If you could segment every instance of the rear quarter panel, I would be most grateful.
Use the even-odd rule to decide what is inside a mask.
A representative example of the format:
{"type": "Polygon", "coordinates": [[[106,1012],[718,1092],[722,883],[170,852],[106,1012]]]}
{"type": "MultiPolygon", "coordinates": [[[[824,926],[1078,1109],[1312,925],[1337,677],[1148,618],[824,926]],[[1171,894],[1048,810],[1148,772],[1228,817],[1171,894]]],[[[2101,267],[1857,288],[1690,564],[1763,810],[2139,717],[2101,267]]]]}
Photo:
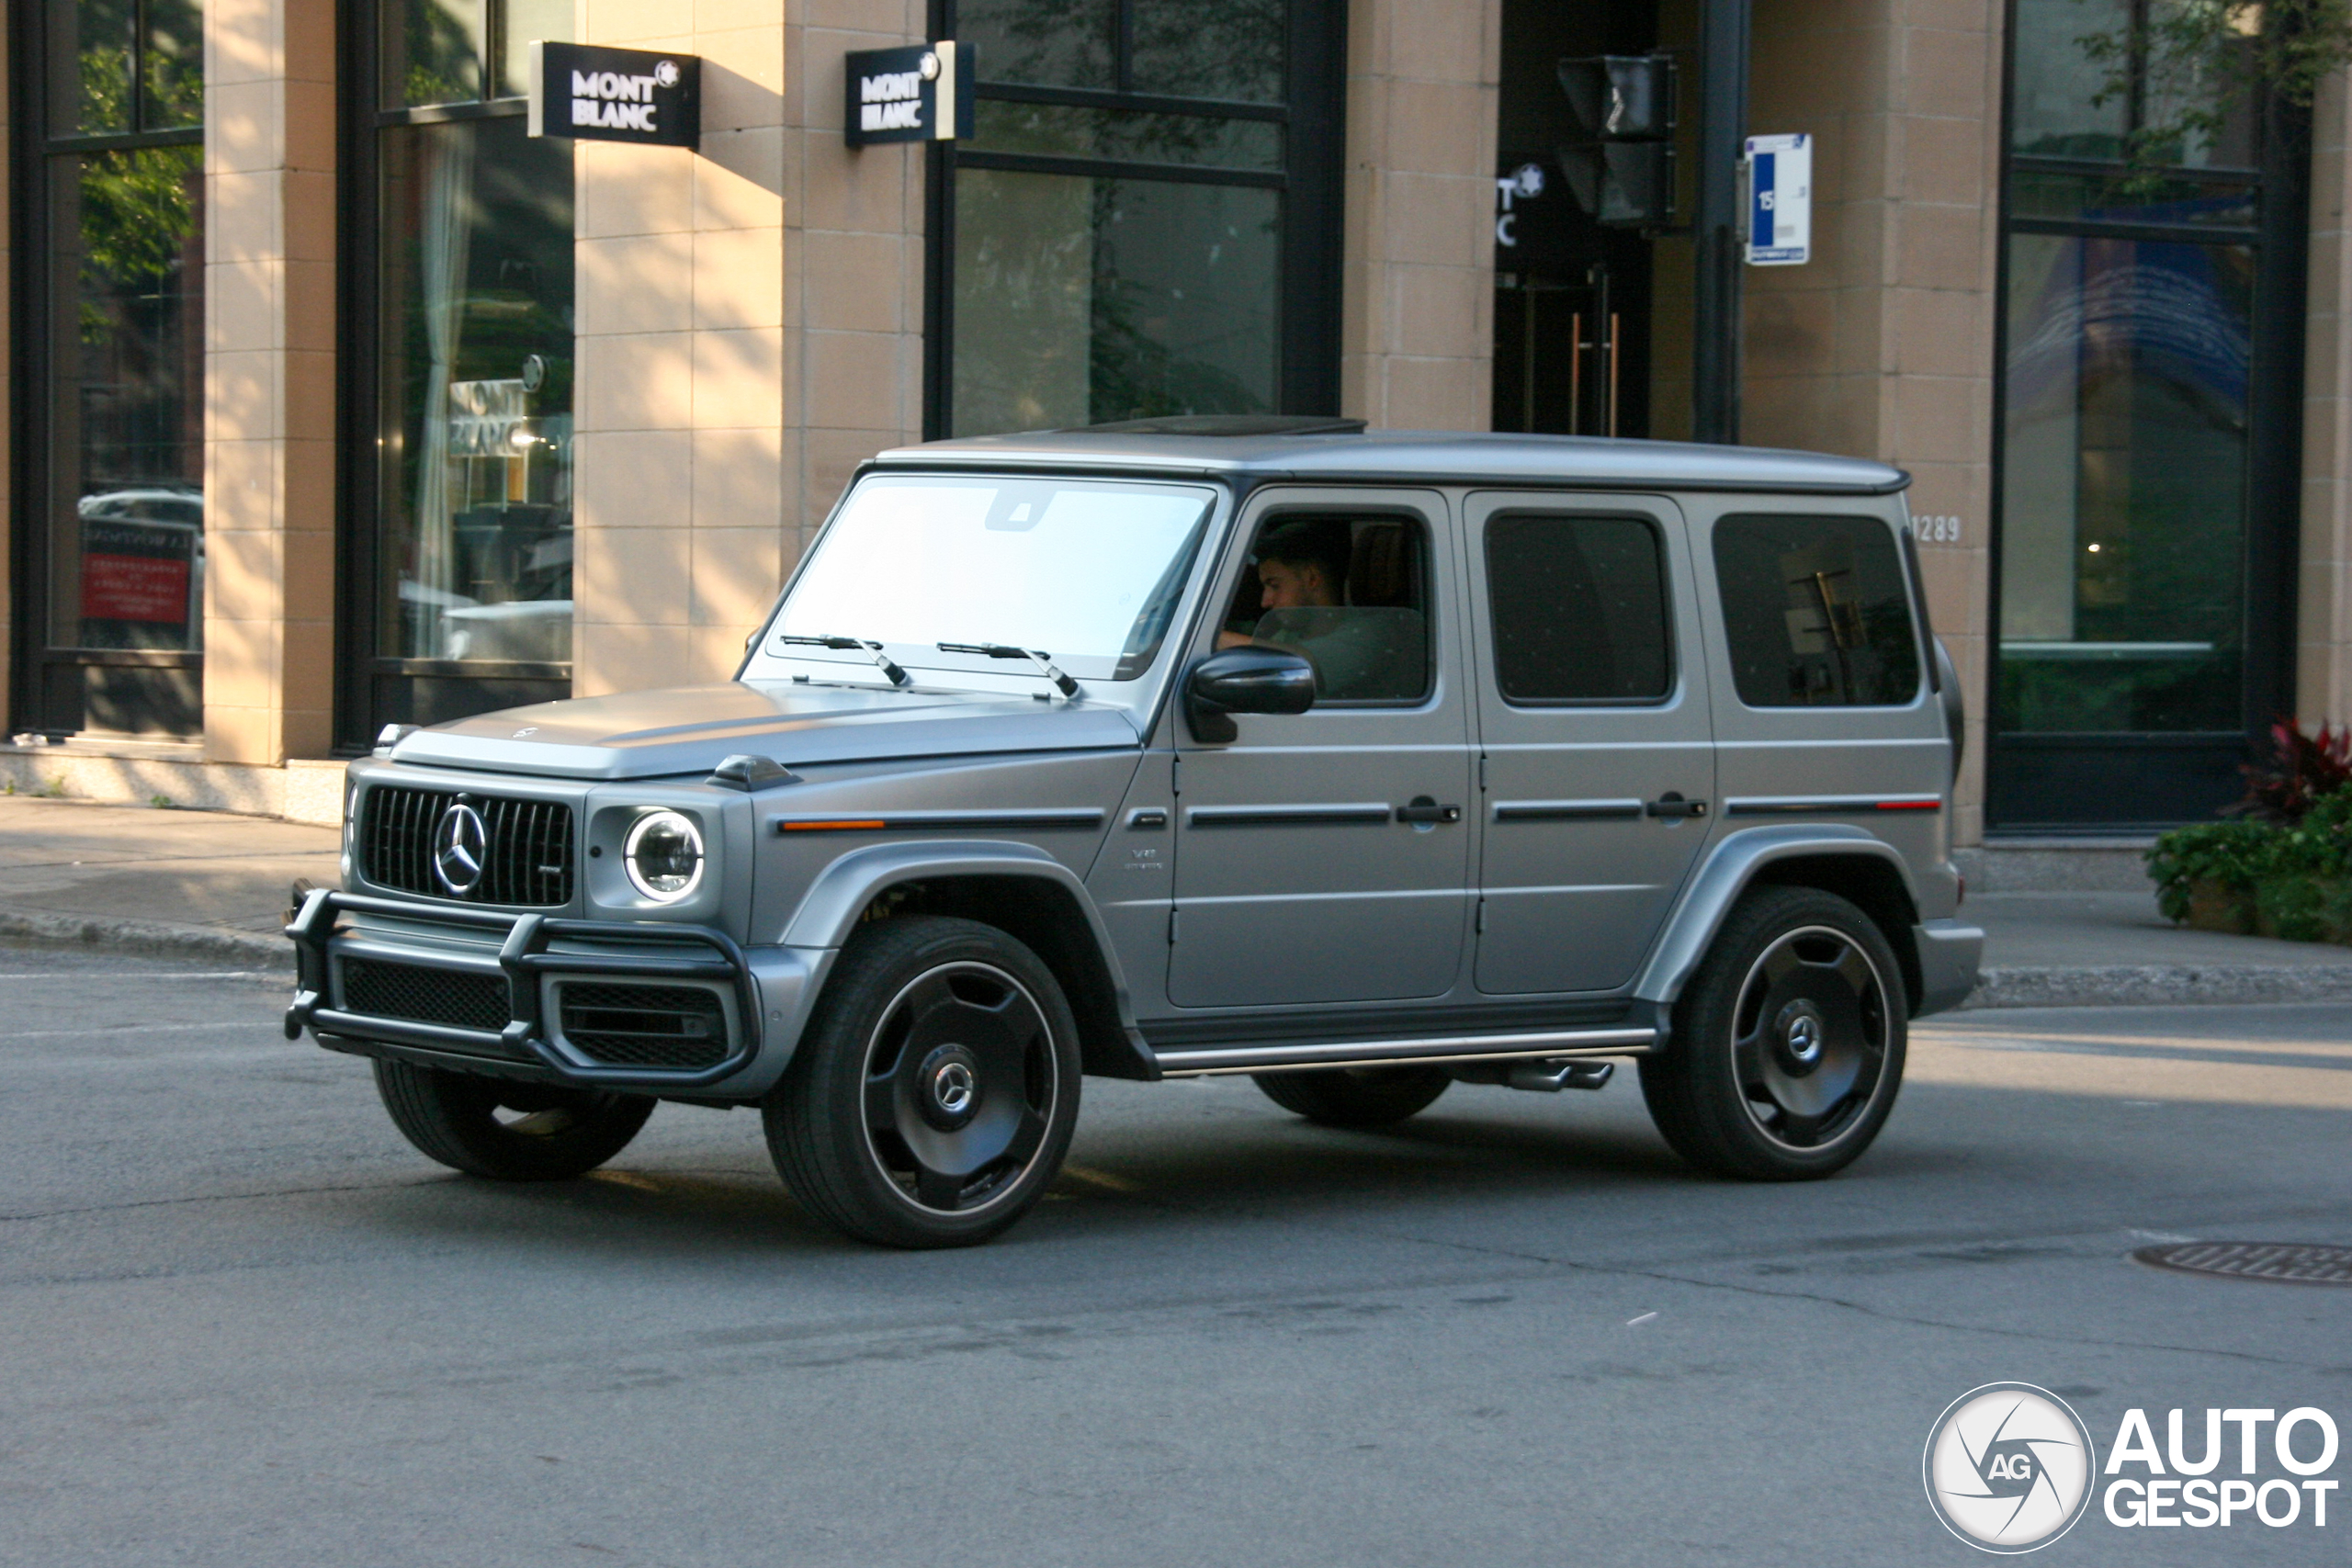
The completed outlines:
{"type": "MultiPolygon", "coordinates": [[[[1947,903],[1949,878],[1937,874],[1950,857],[1950,754],[1942,711],[1925,666],[1911,701],[1896,706],[1812,706],[1761,708],[1747,706],[1738,694],[1725,638],[1713,541],[1716,525],[1727,515],[1765,513],[1870,517],[1888,530],[1890,547],[1898,550],[1907,518],[1902,497],[1687,493],[1678,498],[1687,515],[1712,681],[1719,803],[1713,831],[1719,836],[1765,823],[1850,823],[1896,850],[1909,867],[1924,905],[1947,903]],[[1838,810],[1742,816],[1737,803],[1817,797],[1825,803],[1841,799],[1936,799],[1938,809],[1912,811],[1838,810]]],[[[1941,907],[1920,908],[1923,919],[1951,914],[1941,907]]],[[[1915,626],[1924,625],[1925,606],[1912,604],[1915,626]]]]}

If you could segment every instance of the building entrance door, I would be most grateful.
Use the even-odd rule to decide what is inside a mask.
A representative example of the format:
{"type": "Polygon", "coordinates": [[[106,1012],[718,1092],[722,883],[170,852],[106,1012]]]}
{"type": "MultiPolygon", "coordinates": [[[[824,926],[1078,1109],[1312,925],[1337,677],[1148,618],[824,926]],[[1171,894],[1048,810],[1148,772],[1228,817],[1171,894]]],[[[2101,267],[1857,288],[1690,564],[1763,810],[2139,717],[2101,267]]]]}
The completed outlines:
{"type": "MultiPolygon", "coordinates": [[[[1498,431],[1623,436],[1679,435],[1687,433],[1687,368],[1677,396],[1655,397],[1658,361],[1651,306],[1658,276],[1688,291],[1688,243],[1642,230],[1604,225],[1588,209],[1563,164],[1562,151],[1581,134],[1558,70],[1562,61],[1674,52],[1677,40],[1662,35],[1655,5],[1607,5],[1589,0],[1506,0],[1496,184],[1492,424],[1498,431]],[[1667,428],[1654,428],[1653,407],[1667,414],[1667,428]]],[[[1688,332],[1671,337],[1687,365],[1688,332]]]]}

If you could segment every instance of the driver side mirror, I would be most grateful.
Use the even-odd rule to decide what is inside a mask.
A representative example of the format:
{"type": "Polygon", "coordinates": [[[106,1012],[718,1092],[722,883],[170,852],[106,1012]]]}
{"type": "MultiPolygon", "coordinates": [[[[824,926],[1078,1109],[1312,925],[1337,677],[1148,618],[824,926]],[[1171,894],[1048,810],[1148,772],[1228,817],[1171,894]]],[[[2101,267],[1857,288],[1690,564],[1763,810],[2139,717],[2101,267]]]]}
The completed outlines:
{"type": "Polygon", "coordinates": [[[1213,653],[1197,662],[1186,676],[1184,693],[1187,723],[1195,739],[1210,743],[1227,743],[1238,738],[1233,714],[1297,715],[1308,711],[1317,697],[1314,666],[1302,655],[1264,648],[1234,648],[1213,653]]]}

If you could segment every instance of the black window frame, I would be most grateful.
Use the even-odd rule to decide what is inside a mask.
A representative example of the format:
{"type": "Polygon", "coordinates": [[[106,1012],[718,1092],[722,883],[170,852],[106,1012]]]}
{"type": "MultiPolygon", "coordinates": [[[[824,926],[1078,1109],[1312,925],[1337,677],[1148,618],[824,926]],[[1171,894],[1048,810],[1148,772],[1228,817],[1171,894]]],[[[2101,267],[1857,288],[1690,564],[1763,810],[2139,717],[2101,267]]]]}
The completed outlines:
{"type": "Polygon", "coordinates": [[[1665,531],[1655,516],[1634,512],[1570,510],[1521,506],[1489,513],[1481,525],[1479,547],[1485,591],[1484,616],[1489,649],[1488,664],[1496,696],[1509,707],[1524,710],[1661,708],[1673,703],[1681,688],[1682,673],[1679,626],[1674,606],[1674,581],[1665,531]],[[1523,518],[1634,523],[1648,532],[1656,553],[1666,678],[1662,691],[1657,696],[1605,698],[1535,698],[1513,696],[1504,688],[1495,604],[1492,535],[1496,524],[1523,518]]]}
{"type": "MultiPolygon", "coordinates": [[[[2274,716],[2295,712],[2305,318],[2312,126],[2310,112],[2267,94],[2254,105],[2256,160],[2252,165],[2167,166],[2154,171],[2169,183],[2245,186],[2255,201],[2255,222],[2244,227],[2018,215],[2014,209],[2018,175],[2035,173],[2113,177],[2124,170],[2118,161],[2014,153],[2018,6],[2025,0],[2004,0],[1988,498],[1984,813],[1987,832],[2151,830],[2198,818],[2195,801],[2217,807],[2240,791],[2238,766],[2261,747],[2274,716]],[[2256,256],[2248,392],[2243,583],[2242,729],[2234,731],[2004,732],[2001,645],[2009,341],[2010,239],[2016,233],[2249,246],[2256,256]],[[2137,792],[2085,787],[2124,770],[2142,786],[2137,792]]],[[[2136,91],[2127,102],[2126,129],[2138,126],[2142,110],[2136,91]]]]}
{"type": "Polygon", "coordinates": [[[344,331],[337,373],[339,451],[350,456],[338,466],[336,658],[334,754],[365,755],[383,724],[445,717],[454,706],[478,712],[569,697],[572,683],[572,662],[410,659],[381,655],[380,594],[382,585],[381,424],[383,234],[379,216],[383,130],[402,126],[524,118],[528,99],[496,93],[503,73],[505,0],[484,0],[486,48],[473,100],[409,107],[389,107],[382,79],[388,30],[400,25],[403,0],[338,0],[338,299],[344,331]]]}
{"type": "Polygon", "coordinates": [[[59,133],[52,123],[54,12],[73,9],[74,0],[26,0],[7,6],[10,254],[9,299],[12,378],[9,546],[11,613],[9,728],[63,739],[86,727],[55,725],[54,683],[89,667],[193,671],[189,684],[198,727],[189,736],[140,733],[119,739],[147,744],[198,740],[202,733],[204,650],[59,649],[51,645],[55,434],[48,395],[56,364],[49,327],[53,319],[50,182],[52,164],[91,153],[204,145],[205,124],[148,129],[144,59],[148,39],[145,0],[134,4],[130,130],[59,133]]]}
{"type": "MultiPolygon", "coordinates": [[[[954,381],[955,176],[958,167],[1270,189],[1282,197],[1275,413],[1339,413],[1342,266],[1341,237],[1346,94],[1346,0],[1287,0],[1285,92],[1280,104],[1204,98],[1127,91],[1133,0],[1115,0],[1114,88],[1104,90],[992,81],[982,53],[973,92],[978,100],[1207,116],[1278,123],[1283,130],[1283,163],[1279,171],[961,149],[952,141],[929,143],[926,161],[923,431],[926,441],[948,435],[954,381]]],[[[956,0],[928,0],[932,37],[955,38],[956,0]]]]}

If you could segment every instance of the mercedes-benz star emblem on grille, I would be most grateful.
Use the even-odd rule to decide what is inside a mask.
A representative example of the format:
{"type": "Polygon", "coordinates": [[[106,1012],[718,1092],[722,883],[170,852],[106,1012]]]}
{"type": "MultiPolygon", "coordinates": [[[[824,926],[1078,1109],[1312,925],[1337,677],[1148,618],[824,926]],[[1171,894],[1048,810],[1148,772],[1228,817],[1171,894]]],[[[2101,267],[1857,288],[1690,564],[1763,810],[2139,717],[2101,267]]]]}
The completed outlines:
{"type": "Polygon", "coordinates": [[[441,816],[435,827],[433,842],[434,865],[438,878],[451,893],[461,896],[471,892],[481,881],[487,857],[487,829],[481,815],[465,803],[452,803],[441,816]]]}

